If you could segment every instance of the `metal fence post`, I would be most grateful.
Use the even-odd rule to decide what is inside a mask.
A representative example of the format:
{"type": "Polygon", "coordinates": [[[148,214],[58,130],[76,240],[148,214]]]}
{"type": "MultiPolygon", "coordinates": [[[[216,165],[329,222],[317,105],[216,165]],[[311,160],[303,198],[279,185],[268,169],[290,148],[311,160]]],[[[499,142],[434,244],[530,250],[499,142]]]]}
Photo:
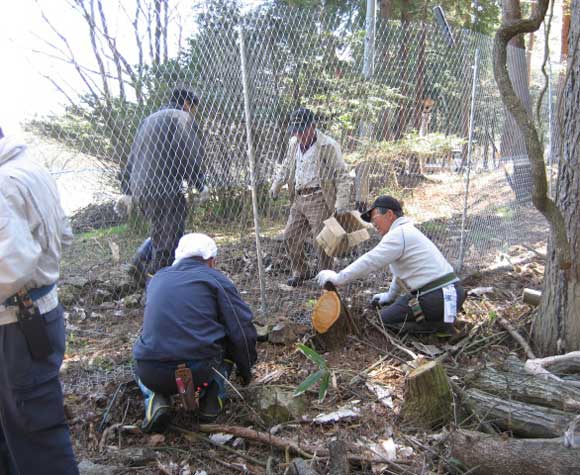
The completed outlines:
{"type": "Polygon", "coordinates": [[[259,279],[262,314],[265,316],[267,310],[264,269],[261,249],[260,234],[260,226],[257,199],[256,180],[254,167],[255,161],[251,127],[251,114],[248,76],[243,26],[239,25],[239,41],[242,79],[244,102],[244,110],[247,140],[247,150],[249,166],[251,193],[255,234],[255,240],[259,279]]]}
{"type": "MultiPolygon", "coordinates": [[[[363,66],[362,73],[365,80],[369,80],[372,76],[374,71],[375,34],[376,26],[376,0],[367,0],[366,18],[365,27],[364,53],[363,58],[363,66]]],[[[359,136],[362,138],[371,136],[372,129],[369,123],[362,118],[361,117],[359,124],[359,136]]]]}
{"type": "Polygon", "coordinates": [[[365,32],[364,52],[363,75],[368,81],[373,74],[374,64],[376,17],[376,0],[367,0],[365,32]]]}
{"type": "Polygon", "coordinates": [[[473,70],[471,102],[471,106],[469,124],[468,143],[467,162],[466,183],[465,188],[464,203],[462,217],[460,244],[458,267],[458,272],[462,271],[465,251],[466,229],[466,225],[470,179],[471,164],[474,126],[475,107],[476,107],[475,101],[476,97],[479,60],[479,47],[475,51],[475,56],[473,70]]]}

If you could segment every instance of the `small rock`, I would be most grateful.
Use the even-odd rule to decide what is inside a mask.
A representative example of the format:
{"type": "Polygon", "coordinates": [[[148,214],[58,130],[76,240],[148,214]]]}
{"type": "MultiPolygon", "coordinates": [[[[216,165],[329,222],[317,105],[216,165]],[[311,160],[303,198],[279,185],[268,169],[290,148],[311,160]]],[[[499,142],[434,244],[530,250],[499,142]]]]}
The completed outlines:
{"type": "Polygon", "coordinates": [[[262,418],[272,425],[300,418],[306,409],[306,401],[302,396],[294,397],[292,392],[273,386],[265,386],[258,389],[253,399],[256,409],[262,418]]]}
{"type": "Polygon", "coordinates": [[[257,333],[257,340],[260,341],[267,341],[270,330],[270,326],[268,325],[262,325],[257,324],[253,325],[255,326],[257,333]]]}
{"type": "Polygon", "coordinates": [[[69,307],[77,303],[80,299],[82,292],[82,288],[77,287],[73,285],[60,285],[58,289],[58,295],[60,303],[65,307],[69,307]]]}
{"type": "Polygon", "coordinates": [[[109,302],[103,302],[103,303],[99,305],[99,309],[104,310],[111,310],[115,309],[116,305],[114,302],[107,301],[109,302]]]}
{"type": "Polygon", "coordinates": [[[113,300],[114,297],[112,292],[109,289],[105,288],[97,288],[94,293],[92,299],[93,303],[97,305],[101,304],[101,303],[113,300]]]}
{"type": "Polygon", "coordinates": [[[117,467],[110,466],[106,465],[98,465],[88,460],[82,460],[78,465],[80,475],[113,475],[116,473],[117,467]]]}
{"type": "Polygon", "coordinates": [[[164,434],[154,434],[149,437],[148,444],[150,446],[157,447],[155,446],[160,446],[164,444],[166,439],[164,434]]]}
{"type": "Polygon", "coordinates": [[[270,342],[274,344],[279,344],[288,345],[293,343],[297,341],[298,337],[294,328],[294,326],[288,323],[281,322],[275,325],[271,330],[268,337],[270,342]]]}
{"type": "Polygon", "coordinates": [[[123,303],[126,308],[139,308],[141,305],[141,300],[142,294],[140,293],[134,293],[123,298],[123,303]]]}
{"type": "Polygon", "coordinates": [[[144,447],[133,447],[119,450],[115,450],[111,452],[117,458],[121,459],[125,465],[144,465],[148,463],[156,460],[156,456],[154,451],[148,448],[144,447]]]}

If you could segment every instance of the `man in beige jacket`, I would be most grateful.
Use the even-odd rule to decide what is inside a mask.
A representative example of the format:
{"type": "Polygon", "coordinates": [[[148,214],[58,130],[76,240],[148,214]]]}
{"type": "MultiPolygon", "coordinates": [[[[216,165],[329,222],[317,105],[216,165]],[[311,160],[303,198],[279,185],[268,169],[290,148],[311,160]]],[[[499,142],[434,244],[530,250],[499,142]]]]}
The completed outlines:
{"type": "MultiPolygon", "coordinates": [[[[309,269],[305,259],[304,244],[309,231],[315,238],[323,227],[323,222],[333,214],[340,215],[349,211],[351,184],[338,142],[317,129],[314,114],[309,109],[299,108],[290,115],[289,131],[292,135],[287,154],[270,190],[270,195],[275,201],[282,186],[287,183],[292,204],[284,235],[291,260],[292,274],[287,285],[296,286],[315,275],[314,269],[309,269]]],[[[318,256],[318,269],[331,268],[333,259],[326,255],[322,249],[317,246],[318,256]]]]}

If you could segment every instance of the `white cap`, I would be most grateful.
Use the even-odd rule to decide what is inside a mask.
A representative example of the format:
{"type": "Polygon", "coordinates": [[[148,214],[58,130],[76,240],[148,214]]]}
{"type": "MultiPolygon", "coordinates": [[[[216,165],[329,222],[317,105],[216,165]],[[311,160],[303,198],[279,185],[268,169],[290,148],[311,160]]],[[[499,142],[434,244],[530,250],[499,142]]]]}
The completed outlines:
{"type": "Polygon", "coordinates": [[[174,265],[183,259],[191,257],[200,257],[205,260],[216,257],[217,253],[217,246],[214,240],[205,234],[199,233],[191,233],[183,236],[180,240],[177,247],[173,264],[174,265]]]}

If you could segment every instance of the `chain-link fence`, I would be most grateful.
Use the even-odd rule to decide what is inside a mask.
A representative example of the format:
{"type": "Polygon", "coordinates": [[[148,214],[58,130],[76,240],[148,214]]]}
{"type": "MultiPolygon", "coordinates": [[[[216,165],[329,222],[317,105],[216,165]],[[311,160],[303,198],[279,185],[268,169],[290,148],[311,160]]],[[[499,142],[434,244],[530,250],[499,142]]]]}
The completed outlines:
{"type": "MultiPolygon", "coordinates": [[[[30,127],[67,145],[68,161],[59,150],[60,168],[76,168],[74,173],[56,172],[66,206],[72,213],[77,239],[63,266],[65,281],[92,287],[93,303],[129,293],[121,284],[105,285],[115,268],[121,273],[142,241],[150,236],[168,252],[185,229],[207,233],[219,243],[219,265],[235,282],[256,309],[305,316],[309,297],[317,292],[312,281],[293,290],[286,282],[293,275],[308,276],[329,265],[339,270],[377,243],[379,238],[371,229],[371,239],[332,261],[320,253],[314,239],[324,220],[334,212],[332,189],[347,196],[341,207],[363,207],[380,194],[390,194],[404,201],[405,212],[462,273],[492,264],[514,244],[533,246],[547,239],[546,223],[530,205],[531,173],[520,133],[500,101],[492,70],[492,39],[470,31],[420,23],[378,22],[371,35],[337,15],[273,5],[245,15],[225,6],[217,18],[201,18],[199,28],[179,57],[152,70],[148,86],[135,102],[111,100],[67,110],[67,122],[35,120],[30,127]],[[300,106],[313,110],[325,161],[320,170],[308,169],[296,148],[297,165],[288,164],[290,113],[300,106]],[[170,100],[174,87],[194,92],[192,114],[157,110],[170,100]],[[133,195],[132,210],[123,209],[118,202],[123,182],[133,195]],[[269,194],[276,177],[296,194],[283,187],[275,201],[269,194]]],[[[530,77],[524,53],[513,48],[508,63],[516,89],[531,110],[539,89],[530,77]]],[[[359,283],[373,292],[387,284],[386,273],[359,283]]],[[[548,105],[552,106],[553,89],[543,97],[540,121],[548,125],[548,105]]],[[[170,263],[173,256],[159,254],[157,266],[170,263]]]]}

